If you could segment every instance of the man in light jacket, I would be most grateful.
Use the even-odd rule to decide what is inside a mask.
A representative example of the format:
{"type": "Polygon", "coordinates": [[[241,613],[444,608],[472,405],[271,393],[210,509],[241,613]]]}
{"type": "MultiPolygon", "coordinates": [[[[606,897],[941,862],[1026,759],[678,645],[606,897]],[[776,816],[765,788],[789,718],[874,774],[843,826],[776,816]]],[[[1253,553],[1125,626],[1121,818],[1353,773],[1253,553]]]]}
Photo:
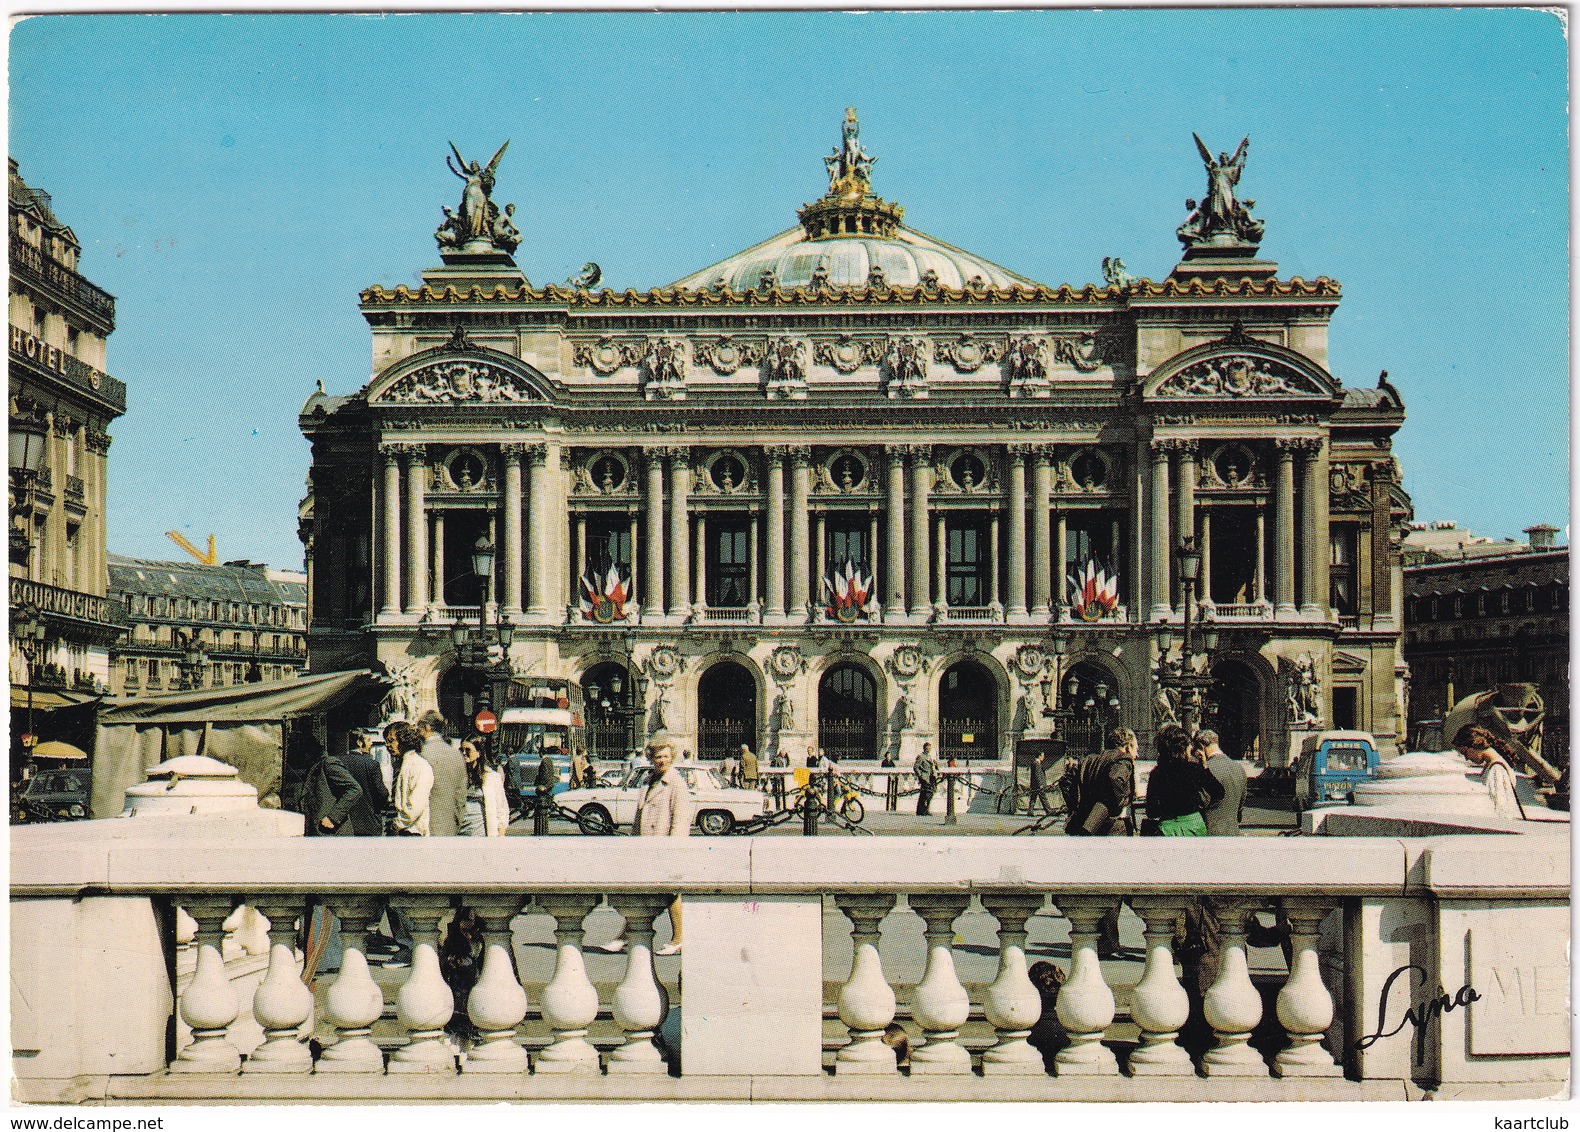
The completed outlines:
{"type": "Polygon", "coordinates": [[[423,741],[420,755],[433,771],[433,780],[429,808],[429,836],[460,836],[465,813],[467,777],[464,759],[459,750],[444,739],[444,719],[436,710],[422,713],[417,726],[423,741]]]}
{"type": "Polygon", "coordinates": [[[1203,729],[1196,734],[1194,742],[1202,756],[1205,767],[1224,788],[1223,797],[1203,812],[1208,836],[1240,836],[1243,806],[1247,788],[1247,773],[1242,763],[1230,757],[1219,747],[1219,735],[1211,729],[1203,729]]]}

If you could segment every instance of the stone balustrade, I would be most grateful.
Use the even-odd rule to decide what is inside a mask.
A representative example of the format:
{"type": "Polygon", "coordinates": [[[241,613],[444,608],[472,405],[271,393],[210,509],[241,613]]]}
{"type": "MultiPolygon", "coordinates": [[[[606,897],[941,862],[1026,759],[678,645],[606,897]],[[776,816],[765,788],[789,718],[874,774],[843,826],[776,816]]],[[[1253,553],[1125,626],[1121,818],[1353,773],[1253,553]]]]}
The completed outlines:
{"type": "MultiPolygon", "coordinates": [[[[220,837],[211,825],[173,847],[170,828],[112,821],[12,831],[12,979],[24,1005],[12,1019],[17,1096],[31,1100],[736,1099],[1403,1099],[1416,1082],[1471,1081],[1516,1096],[1558,1091],[1569,1067],[1536,992],[1563,997],[1568,888],[1567,844],[1558,838],[1320,838],[1186,841],[952,838],[821,839],[329,839],[220,837]],[[1529,986],[1517,1003],[1486,980],[1478,1013],[1447,1014],[1420,1058],[1409,1033],[1367,1044],[1389,972],[1415,963],[1452,992],[1464,980],[1471,935],[1490,930],[1477,915],[1528,940],[1554,936],[1561,972],[1533,950],[1529,986]],[[442,922],[461,904],[475,913],[484,939],[481,972],[464,1005],[474,1035],[464,1049],[445,1035],[456,1005],[437,956],[442,922]],[[304,985],[293,925],[315,898],[337,914],[346,953],[338,974],[304,985]],[[223,923],[244,902],[269,919],[267,967],[245,990],[227,969],[223,923]],[[374,976],[363,946],[385,900],[404,910],[415,927],[411,967],[374,976]],[[1223,932],[1214,967],[1187,993],[1196,965],[1176,971],[1176,926],[1206,896],[1223,932]],[[674,892],[685,896],[687,933],[681,958],[655,958],[655,931],[674,892]],[[1105,924],[1123,905],[1128,934],[1145,942],[1119,961],[1100,953],[1105,924]],[[1048,956],[1066,975],[1054,1006],[1030,979],[1029,955],[1048,956]],[[1284,947],[1251,948],[1245,916],[1287,929],[1284,947]],[[588,934],[610,934],[622,918],[623,954],[585,946],[588,934]],[[197,926],[179,955],[171,916],[181,908],[197,926]],[[897,1020],[912,1044],[907,1074],[889,1043],[897,1020]]],[[[1409,994],[1388,999],[1401,1019],[1409,994]]]]}

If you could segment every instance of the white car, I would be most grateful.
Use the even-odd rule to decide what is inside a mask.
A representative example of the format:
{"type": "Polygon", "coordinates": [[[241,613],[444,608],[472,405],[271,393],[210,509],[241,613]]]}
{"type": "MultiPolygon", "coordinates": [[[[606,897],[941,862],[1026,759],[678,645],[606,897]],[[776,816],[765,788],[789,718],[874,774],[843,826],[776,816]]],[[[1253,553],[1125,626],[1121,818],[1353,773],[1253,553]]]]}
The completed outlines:
{"type": "MultiPolygon", "coordinates": [[[[697,829],[706,836],[726,835],[739,823],[761,816],[766,808],[763,791],[723,787],[710,767],[693,763],[676,764],[691,793],[697,829]]],[[[612,834],[618,826],[630,826],[634,821],[638,802],[652,768],[643,765],[630,768],[618,785],[604,785],[567,791],[555,796],[558,806],[577,812],[578,824],[584,834],[612,834]]]]}

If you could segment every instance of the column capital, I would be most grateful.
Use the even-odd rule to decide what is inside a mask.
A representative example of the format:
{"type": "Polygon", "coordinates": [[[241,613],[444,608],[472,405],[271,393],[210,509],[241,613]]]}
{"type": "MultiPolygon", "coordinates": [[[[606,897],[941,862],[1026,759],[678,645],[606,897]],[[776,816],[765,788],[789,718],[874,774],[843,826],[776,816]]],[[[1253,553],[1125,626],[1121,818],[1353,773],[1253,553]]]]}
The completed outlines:
{"type": "Polygon", "coordinates": [[[685,461],[690,459],[690,447],[686,445],[660,445],[646,448],[643,453],[651,460],[666,459],[685,461]]]}
{"type": "Polygon", "coordinates": [[[1049,446],[1039,444],[1023,442],[1013,442],[1005,445],[1005,449],[1010,456],[1019,460],[1029,457],[1034,457],[1047,450],[1049,446]]]}
{"type": "Polygon", "coordinates": [[[1282,457],[1286,453],[1293,455],[1297,453],[1310,457],[1321,451],[1322,442],[1318,437],[1282,437],[1274,439],[1274,445],[1282,457]]]}
{"type": "Polygon", "coordinates": [[[1198,447],[1197,441],[1193,439],[1177,437],[1166,437],[1162,438],[1154,438],[1149,442],[1154,459],[1165,457],[1170,453],[1190,454],[1194,455],[1198,447]]]}
{"type": "Polygon", "coordinates": [[[509,460],[525,460],[534,463],[545,463],[547,456],[547,444],[542,442],[506,442],[499,445],[502,454],[509,460]]]}
{"type": "Polygon", "coordinates": [[[379,452],[386,462],[394,462],[402,459],[409,460],[413,458],[425,455],[426,446],[420,443],[406,442],[381,441],[378,446],[379,452]]]}
{"type": "Polygon", "coordinates": [[[907,459],[925,460],[931,457],[933,446],[928,444],[897,444],[890,447],[889,451],[894,455],[907,459]]]}
{"type": "Polygon", "coordinates": [[[806,445],[792,445],[784,447],[783,452],[790,459],[792,463],[798,466],[804,466],[809,464],[811,460],[811,447],[806,445]]]}
{"type": "Polygon", "coordinates": [[[766,461],[772,465],[782,465],[786,458],[788,450],[784,446],[772,445],[764,445],[761,450],[766,461]]]}

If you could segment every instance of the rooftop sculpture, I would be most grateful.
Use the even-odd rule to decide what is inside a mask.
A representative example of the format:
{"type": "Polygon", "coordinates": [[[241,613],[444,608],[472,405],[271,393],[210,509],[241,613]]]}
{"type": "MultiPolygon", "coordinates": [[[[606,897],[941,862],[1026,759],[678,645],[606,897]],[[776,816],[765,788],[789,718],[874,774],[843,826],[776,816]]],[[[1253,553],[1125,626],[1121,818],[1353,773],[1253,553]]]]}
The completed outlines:
{"type": "Polygon", "coordinates": [[[498,165],[509,144],[507,139],[485,168],[475,161],[466,161],[453,141],[449,143],[455,159],[446,156],[447,167],[465,183],[458,213],[444,207],[445,220],[434,234],[441,250],[465,253],[514,252],[521,242],[521,234],[512,221],[515,205],[507,204],[503,212],[491,199],[498,165]]]}
{"type": "Polygon", "coordinates": [[[1192,134],[1207,171],[1208,189],[1206,198],[1199,203],[1188,199],[1185,206],[1193,211],[1177,232],[1180,241],[1189,249],[1204,245],[1215,247],[1245,247],[1258,245],[1263,235],[1264,223],[1251,217],[1249,210],[1255,207],[1255,200],[1237,200],[1235,190],[1243,171],[1248,149],[1249,137],[1244,138],[1232,157],[1222,151],[1216,160],[1199,135],[1192,134]]]}

